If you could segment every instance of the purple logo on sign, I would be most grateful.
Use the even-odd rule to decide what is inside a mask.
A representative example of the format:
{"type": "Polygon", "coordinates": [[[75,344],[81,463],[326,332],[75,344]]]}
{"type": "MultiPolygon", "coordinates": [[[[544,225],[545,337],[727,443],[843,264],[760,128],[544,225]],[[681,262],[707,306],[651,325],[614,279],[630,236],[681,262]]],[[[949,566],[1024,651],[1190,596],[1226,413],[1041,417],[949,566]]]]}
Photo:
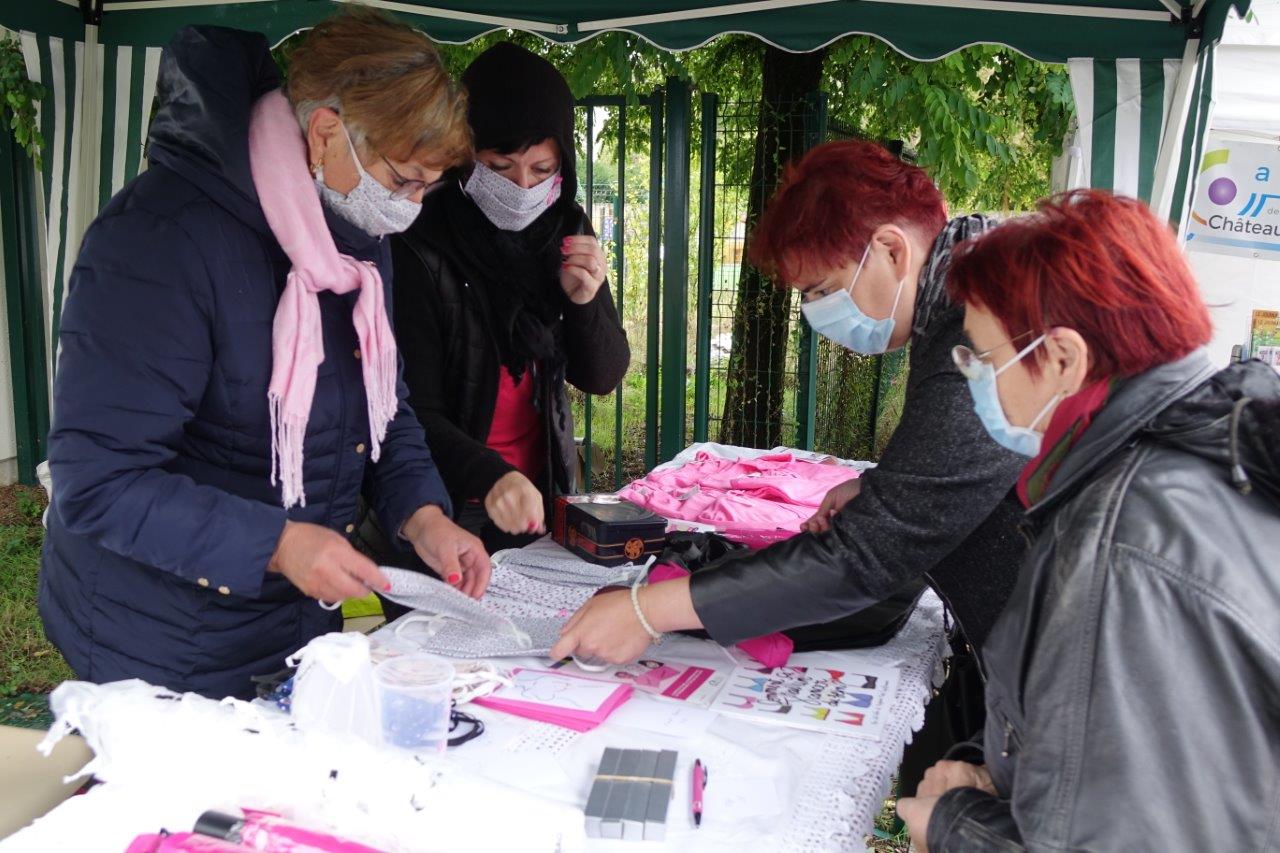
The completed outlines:
{"type": "Polygon", "coordinates": [[[1222,177],[1213,181],[1208,188],[1208,195],[1210,200],[1217,205],[1225,205],[1234,200],[1237,194],[1237,186],[1230,178],[1222,177]]]}

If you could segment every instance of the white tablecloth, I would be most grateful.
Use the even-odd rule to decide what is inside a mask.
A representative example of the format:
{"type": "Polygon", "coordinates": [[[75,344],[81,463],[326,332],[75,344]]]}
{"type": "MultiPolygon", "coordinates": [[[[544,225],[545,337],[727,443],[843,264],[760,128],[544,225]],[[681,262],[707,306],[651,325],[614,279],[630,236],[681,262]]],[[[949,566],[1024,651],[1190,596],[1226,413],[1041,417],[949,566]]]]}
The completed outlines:
{"type": "MultiPolygon", "coordinates": [[[[929,591],[901,633],[883,647],[847,652],[794,654],[793,664],[849,669],[861,662],[898,667],[901,676],[880,741],[830,735],[718,715],[637,693],[594,732],[581,733],[468,705],[488,725],[484,737],[450,751],[447,761],[476,780],[457,779],[451,809],[430,819],[421,849],[457,849],[439,844],[445,837],[483,839],[485,825],[508,836],[522,822],[519,812],[575,834],[600,754],[606,746],[678,750],[679,756],[665,849],[675,850],[861,851],[912,732],[918,728],[945,650],[941,602],[929,591]],[[702,827],[695,830],[688,808],[690,767],[698,757],[710,768],[702,827]],[[469,785],[478,795],[459,795],[456,785],[469,785]],[[448,826],[437,823],[446,814],[448,826]]],[[[58,849],[119,852],[137,832],[190,826],[194,816],[218,800],[188,785],[210,760],[175,757],[167,766],[134,767],[146,781],[108,782],[83,797],[74,797],[26,830],[0,842],[3,853],[58,849]]],[[[726,651],[710,642],[675,636],[661,648],[667,658],[724,667],[731,663],[726,651]]],[[[534,841],[532,827],[520,836],[523,850],[582,849],[582,837],[545,845],[534,841]]],[[[645,849],[632,842],[594,840],[584,843],[592,851],[645,849]]],[[[286,807],[289,793],[276,786],[258,795],[280,796],[286,807]]],[[[284,752],[266,765],[284,768],[284,752]]],[[[242,785],[232,785],[238,796],[246,794],[242,785]]],[[[251,772],[253,759],[245,758],[244,769],[251,772]]],[[[526,665],[545,665],[547,661],[529,660],[526,665]]],[[[260,746],[282,750],[283,743],[260,746]]],[[[414,841],[401,849],[420,849],[414,841]]]]}
{"type": "MultiPolygon", "coordinates": [[[[687,709],[672,701],[638,692],[599,728],[584,734],[474,706],[467,709],[486,722],[485,736],[450,752],[461,765],[508,785],[580,808],[585,804],[597,763],[605,747],[678,750],[679,756],[672,804],[668,819],[666,849],[709,851],[774,850],[799,851],[861,851],[913,732],[922,725],[924,706],[940,673],[946,648],[941,601],[930,589],[898,636],[882,647],[840,652],[813,652],[793,655],[790,664],[855,670],[858,662],[899,667],[901,675],[888,723],[879,741],[823,734],[687,709]],[[690,771],[696,758],[709,768],[702,828],[695,828],[689,810],[690,771]]],[[[670,636],[656,656],[724,668],[734,664],[724,649],[709,641],[670,636]]],[[[591,840],[587,849],[603,851],[637,850],[635,842],[591,840]]],[[[545,667],[547,660],[506,660],[503,665],[545,667]]]]}

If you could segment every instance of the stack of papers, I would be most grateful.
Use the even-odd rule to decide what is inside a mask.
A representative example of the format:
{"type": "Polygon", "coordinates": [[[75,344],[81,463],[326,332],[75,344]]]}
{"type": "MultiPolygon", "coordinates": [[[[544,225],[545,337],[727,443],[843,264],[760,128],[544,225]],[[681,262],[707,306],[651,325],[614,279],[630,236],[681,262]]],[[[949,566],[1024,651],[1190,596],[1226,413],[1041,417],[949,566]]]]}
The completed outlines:
{"type": "Polygon", "coordinates": [[[489,696],[475,700],[477,704],[514,715],[562,726],[582,733],[598,726],[620,705],[631,697],[633,691],[630,685],[609,683],[550,670],[516,668],[512,674],[513,683],[489,696]]]}

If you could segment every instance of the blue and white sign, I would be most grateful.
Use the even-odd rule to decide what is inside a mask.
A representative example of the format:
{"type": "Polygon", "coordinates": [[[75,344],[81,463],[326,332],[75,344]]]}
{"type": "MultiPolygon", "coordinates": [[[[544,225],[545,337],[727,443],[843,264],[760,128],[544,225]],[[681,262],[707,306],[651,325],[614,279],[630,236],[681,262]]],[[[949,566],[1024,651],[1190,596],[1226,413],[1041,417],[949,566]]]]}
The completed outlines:
{"type": "Polygon", "coordinates": [[[1229,140],[1211,136],[1202,161],[1187,233],[1187,250],[1280,260],[1280,144],[1229,140]]]}

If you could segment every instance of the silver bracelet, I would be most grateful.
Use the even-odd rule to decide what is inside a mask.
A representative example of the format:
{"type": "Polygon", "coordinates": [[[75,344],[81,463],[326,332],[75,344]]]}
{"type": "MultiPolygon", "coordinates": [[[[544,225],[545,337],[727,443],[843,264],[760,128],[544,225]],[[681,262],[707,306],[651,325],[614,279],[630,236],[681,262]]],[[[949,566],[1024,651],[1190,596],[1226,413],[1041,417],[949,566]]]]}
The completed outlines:
{"type": "Polygon", "coordinates": [[[655,645],[660,645],[663,640],[663,635],[655,631],[643,613],[640,606],[638,598],[638,590],[644,577],[643,572],[632,585],[630,593],[635,615],[644,629],[649,635],[655,645]]]}

